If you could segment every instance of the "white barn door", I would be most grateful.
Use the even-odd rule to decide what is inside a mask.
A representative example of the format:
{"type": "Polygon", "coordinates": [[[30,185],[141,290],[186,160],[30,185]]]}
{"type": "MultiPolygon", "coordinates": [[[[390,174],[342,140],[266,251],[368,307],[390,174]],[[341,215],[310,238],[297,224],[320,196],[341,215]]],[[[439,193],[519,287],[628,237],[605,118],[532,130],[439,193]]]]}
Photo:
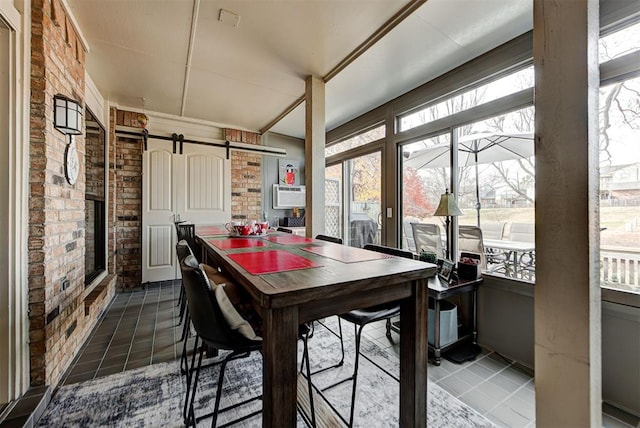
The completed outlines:
{"type": "Polygon", "coordinates": [[[143,156],[143,197],[142,246],[142,283],[174,279],[178,276],[175,253],[176,236],[174,219],[178,217],[196,224],[221,224],[229,221],[231,216],[231,206],[230,161],[225,159],[226,149],[201,145],[184,144],[183,154],[172,154],[173,143],[168,141],[149,139],[148,149],[143,156]]]}

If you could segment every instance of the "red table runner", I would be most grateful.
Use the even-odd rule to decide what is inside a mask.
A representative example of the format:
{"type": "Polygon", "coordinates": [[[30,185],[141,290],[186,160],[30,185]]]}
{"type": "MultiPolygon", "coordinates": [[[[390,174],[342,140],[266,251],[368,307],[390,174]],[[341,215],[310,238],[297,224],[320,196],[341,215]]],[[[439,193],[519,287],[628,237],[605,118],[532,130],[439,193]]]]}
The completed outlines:
{"type": "Polygon", "coordinates": [[[313,261],[297,255],[288,252],[283,250],[269,250],[265,251],[250,252],[230,254],[227,256],[242,266],[248,272],[253,275],[279,272],[303,269],[324,266],[313,261]]]}
{"type": "Polygon", "coordinates": [[[203,235],[201,236],[219,235],[223,235],[228,234],[228,233],[227,229],[222,226],[196,226],[195,229],[196,234],[203,235]]]}
{"type": "Polygon", "coordinates": [[[390,255],[384,254],[349,246],[332,244],[330,245],[307,247],[301,249],[306,251],[326,257],[346,263],[352,263],[379,259],[390,258],[390,255]]]}
{"type": "Polygon", "coordinates": [[[291,234],[284,235],[276,235],[267,237],[266,239],[272,242],[280,244],[290,244],[309,243],[314,241],[313,239],[300,236],[291,234]]]}
{"type": "Polygon", "coordinates": [[[219,239],[213,239],[209,240],[209,244],[210,243],[218,248],[223,250],[230,249],[244,248],[259,247],[268,246],[262,239],[254,238],[233,238],[219,239]]]}

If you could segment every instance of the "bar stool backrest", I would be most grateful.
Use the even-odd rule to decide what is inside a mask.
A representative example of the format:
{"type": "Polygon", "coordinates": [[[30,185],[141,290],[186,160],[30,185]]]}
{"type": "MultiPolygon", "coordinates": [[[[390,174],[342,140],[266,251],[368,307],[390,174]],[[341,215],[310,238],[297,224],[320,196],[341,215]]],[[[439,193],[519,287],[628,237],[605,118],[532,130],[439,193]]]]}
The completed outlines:
{"type": "Polygon", "coordinates": [[[325,235],[320,234],[316,236],[316,239],[323,240],[323,241],[332,242],[338,244],[343,244],[343,242],[342,238],[325,235]]]}
{"type": "Polygon", "coordinates": [[[181,263],[182,280],[185,288],[191,321],[199,337],[216,349],[231,350],[252,350],[261,345],[261,341],[253,341],[248,339],[230,328],[214,295],[210,288],[203,272],[194,256],[188,255],[181,263]]]}
{"type": "Polygon", "coordinates": [[[378,252],[405,258],[412,259],[414,258],[413,252],[405,250],[392,247],[385,246],[373,244],[365,244],[364,249],[378,252]]]}

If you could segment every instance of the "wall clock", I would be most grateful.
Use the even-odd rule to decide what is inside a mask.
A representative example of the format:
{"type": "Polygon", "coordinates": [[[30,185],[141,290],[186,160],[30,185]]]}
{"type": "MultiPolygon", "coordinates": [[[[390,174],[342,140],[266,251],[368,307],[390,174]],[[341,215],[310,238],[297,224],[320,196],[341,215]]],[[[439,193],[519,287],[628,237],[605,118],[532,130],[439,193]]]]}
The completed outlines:
{"type": "Polygon", "coordinates": [[[73,185],[76,183],[79,173],[80,166],[78,154],[75,142],[73,138],[71,138],[71,142],[67,145],[65,153],[65,175],[67,180],[69,184],[73,185]]]}

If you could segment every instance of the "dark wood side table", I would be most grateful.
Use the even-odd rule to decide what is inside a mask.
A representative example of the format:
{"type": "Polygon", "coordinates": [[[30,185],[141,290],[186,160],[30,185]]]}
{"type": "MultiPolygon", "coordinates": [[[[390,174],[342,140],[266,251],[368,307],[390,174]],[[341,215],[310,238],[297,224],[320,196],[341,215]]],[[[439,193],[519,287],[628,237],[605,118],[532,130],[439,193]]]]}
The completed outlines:
{"type": "MultiPolygon", "coordinates": [[[[465,341],[470,341],[474,344],[477,344],[477,292],[479,287],[482,283],[483,279],[453,281],[448,285],[436,276],[428,279],[428,292],[429,298],[434,298],[434,345],[428,344],[429,351],[433,352],[434,357],[433,362],[438,367],[441,363],[442,352],[465,341]],[[472,325],[463,329],[457,340],[442,347],[440,334],[441,312],[441,302],[443,299],[471,292],[472,302],[472,325]]],[[[392,326],[393,331],[400,333],[399,322],[394,322],[392,326]]]]}
{"type": "Polygon", "coordinates": [[[434,345],[429,345],[429,349],[434,352],[434,364],[439,366],[441,362],[441,355],[443,351],[462,342],[471,340],[473,344],[477,344],[477,293],[479,286],[483,283],[483,278],[472,280],[460,280],[452,282],[448,285],[436,276],[429,279],[428,283],[429,291],[429,297],[434,299],[434,309],[435,313],[434,320],[434,345]],[[441,319],[440,315],[440,306],[441,300],[458,295],[471,292],[472,302],[472,320],[471,331],[460,335],[456,341],[449,344],[444,347],[440,346],[440,323],[441,319]]]}

